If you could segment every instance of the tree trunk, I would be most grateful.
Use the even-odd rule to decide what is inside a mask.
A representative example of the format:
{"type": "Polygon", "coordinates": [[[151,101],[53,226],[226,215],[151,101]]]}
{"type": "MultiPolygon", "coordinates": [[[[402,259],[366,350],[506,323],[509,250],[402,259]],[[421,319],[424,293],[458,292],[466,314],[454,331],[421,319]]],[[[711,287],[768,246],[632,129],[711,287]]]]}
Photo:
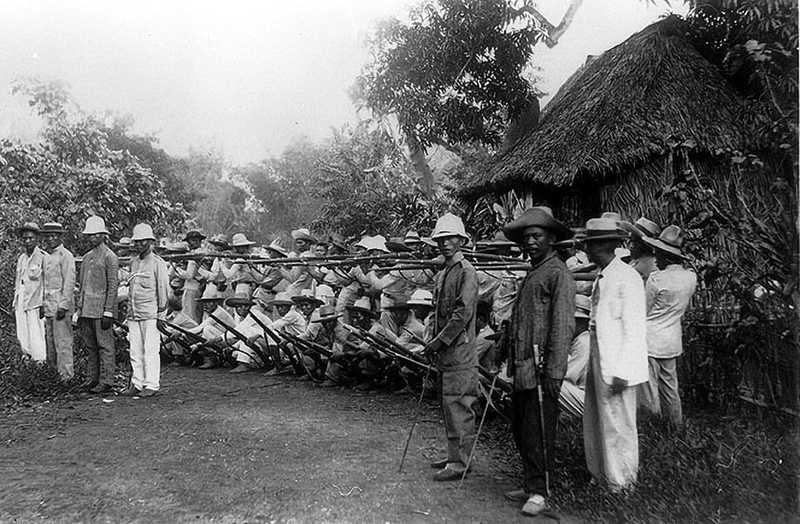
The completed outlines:
{"type": "Polygon", "coordinates": [[[419,184],[423,192],[427,196],[432,196],[434,189],[433,173],[427,161],[425,148],[421,146],[417,140],[412,137],[407,137],[407,140],[410,153],[410,158],[419,178],[419,184]]]}

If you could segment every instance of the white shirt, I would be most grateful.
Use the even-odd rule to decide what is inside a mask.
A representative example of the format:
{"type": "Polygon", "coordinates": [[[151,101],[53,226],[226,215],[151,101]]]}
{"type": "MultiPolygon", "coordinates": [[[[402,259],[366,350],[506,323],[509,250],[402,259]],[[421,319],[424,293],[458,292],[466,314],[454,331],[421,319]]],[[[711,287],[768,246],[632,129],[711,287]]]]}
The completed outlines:
{"type": "Polygon", "coordinates": [[[594,283],[592,293],[592,306],[590,324],[596,332],[601,374],[604,382],[610,385],[615,377],[626,380],[630,386],[648,381],[648,370],[646,332],[646,312],[644,287],[640,274],[632,267],[615,257],[607,266],[600,271],[594,283]]]}
{"type": "Polygon", "coordinates": [[[683,353],[681,319],[689,305],[696,288],[697,280],[695,273],[678,264],[672,264],[661,270],[650,273],[645,287],[647,310],[647,338],[648,354],[653,357],[660,358],[674,358],[683,353]]]}

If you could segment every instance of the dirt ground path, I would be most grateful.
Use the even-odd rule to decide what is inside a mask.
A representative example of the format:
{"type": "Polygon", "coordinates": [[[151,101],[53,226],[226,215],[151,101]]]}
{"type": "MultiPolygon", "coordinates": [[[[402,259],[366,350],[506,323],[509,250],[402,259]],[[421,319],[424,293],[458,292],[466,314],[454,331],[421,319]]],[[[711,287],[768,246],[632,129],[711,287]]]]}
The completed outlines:
{"type": "Polygon", "coordinates": [[[2,416],[0,423],[0,521],[128,522],[497,522],[532,521],[519,515],[517,506],[503,501],[502,492],[514,486],[518,475],[507,462],[508,450],[479,446],[477,467],[459,491],[456,483],[434,483],[428,463],[445,447],[437,406],[428,402],[412,442],[403,474],[396,471],[413,412],[415,398],[338,388],[324,389],[290,378],[268,378],[255,374],[231,375],[222,370],[203,372],[195,369],[169,368],[164,369],[162,394],[152,399],[96,398],[40,405],[2,416]]]}

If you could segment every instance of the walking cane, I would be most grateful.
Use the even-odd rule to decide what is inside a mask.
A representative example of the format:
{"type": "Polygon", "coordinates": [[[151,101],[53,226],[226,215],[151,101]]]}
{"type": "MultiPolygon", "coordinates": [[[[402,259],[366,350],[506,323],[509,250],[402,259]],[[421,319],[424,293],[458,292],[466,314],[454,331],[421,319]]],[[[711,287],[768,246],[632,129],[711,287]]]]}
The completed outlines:
{"type": "Polygon", "coordinates": [[[539,420],[542,443],[542,452],[544,464],[545,484],[545,492],[546,496],[550,496],[549,487],[549,470],[547,448],[547,442],[544,415],[542,380],[544,376],[544,365],[542,356],[540,352],[538,344],[534,344],[534,358],[538,376],[537,379],[537,392],[539,411],[539,420]]]}
{"type": "Polygon", "coordinates": [[[488,394],[487,399],[479,425],[468,459],[466,466],[459,482],[458,489],[461,488],[474,456],[478,441],[488,410],[489,406],[491,403],[491,397],[493,393],[498,375],[499,374],[495,374],[491,383],[490,389],[488,394]]]}
{"type": "Polygon", "coordinates": [[[414,419],[406,440],[401,460],[398,471],[398,473],[402,473],[403,468],[410,442],[415,428],[421,415],[421,407],[425,392],[426,383],[428,382],[432,366],[429,366],[423,378],[421,392],[417,404],[414,419]]]}

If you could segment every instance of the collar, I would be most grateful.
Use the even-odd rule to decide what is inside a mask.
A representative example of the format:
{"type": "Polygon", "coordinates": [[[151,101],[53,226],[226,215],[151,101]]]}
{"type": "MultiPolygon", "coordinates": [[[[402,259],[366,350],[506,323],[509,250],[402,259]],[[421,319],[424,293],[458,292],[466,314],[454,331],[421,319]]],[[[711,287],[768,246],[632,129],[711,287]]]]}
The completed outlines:
{"type": "Polygon", "coordinates": [[[464,256],[462,252],[458,251],[450,260],[446,262],[446,267],[451,267],[459,263],[464,260],[464,256]]]}
{"type": "Polygon", "coordinates": [[[556,252],[552,251],[551,253],[535,264],[534,265],[533,264],[531,269],[534,270],[540,267],[550,260],[551,259],[556,256],[556,252]]]}
{"type": "Polygon", "coordinates": [[[615,256],[609,263],[608,265],[600,270],[598,274],[598,278],[600,278],[606,273],[610,271],[613,272],[620,265],[624,265],[624,264],[619,257],[615,256]]]}

